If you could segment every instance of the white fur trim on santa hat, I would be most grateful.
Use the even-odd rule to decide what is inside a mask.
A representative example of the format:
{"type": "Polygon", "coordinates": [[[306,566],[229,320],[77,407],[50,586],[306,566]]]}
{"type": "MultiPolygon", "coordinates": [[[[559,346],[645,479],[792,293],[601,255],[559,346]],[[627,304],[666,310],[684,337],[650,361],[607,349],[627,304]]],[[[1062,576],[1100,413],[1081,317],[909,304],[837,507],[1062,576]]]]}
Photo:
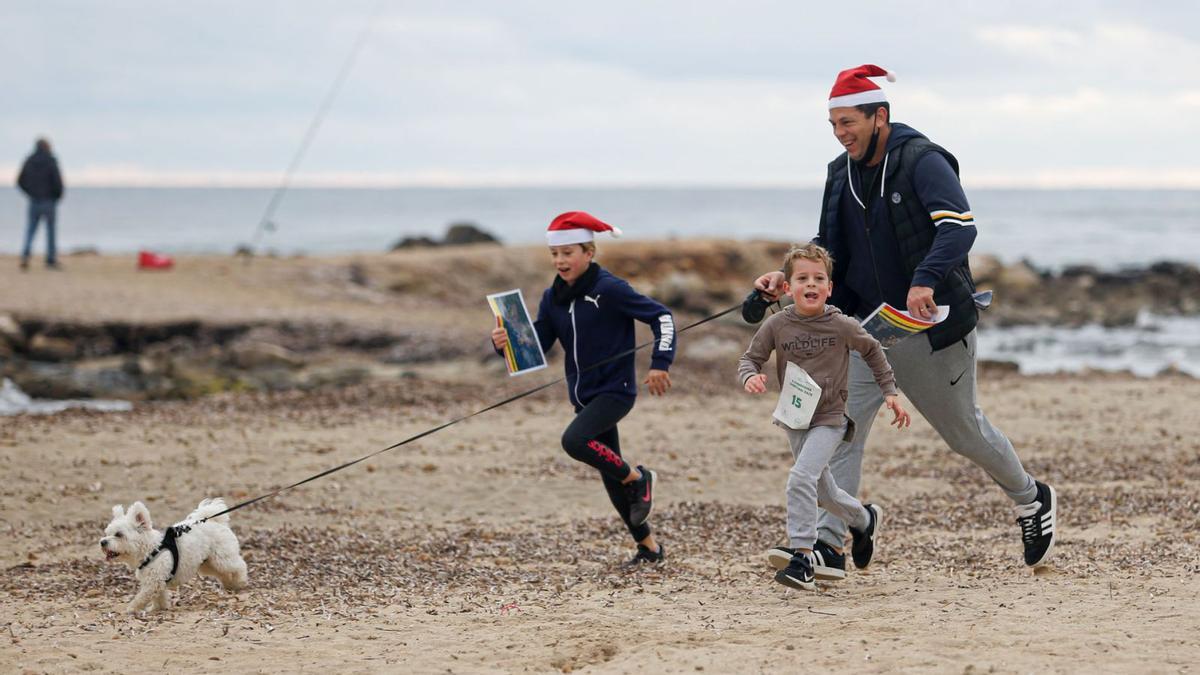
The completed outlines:
{"type": "Polygon", "coordinates": [[[574,228],[565,230],[555,230],[547,231],[546,235],[549,246],[560,246],[590,242],[594,240],[594,234],[592,230],[584,228],[574,228]]]}
{"type": "Polygon", "coordinates": [[[850,107],[864,104],[875,103],[881,103],[887,101],[886,95],[881,88],[856,93],[829,99],[828,106],[830,110],[840,107],[850,107]]]}
{"type": "MultiPolygon", "coordinates": [[[[595,236],[595,231],[585,228],[573,228],[565,230],[551,230],[547,231],[547,241],[550,246],[556,246],[590,242],[594,240],[595,236]]],[[[611,228],[608,232],[615,238],[622,236],[622,231],[618,228],[614,226],[610,226],[611,228]]]]}

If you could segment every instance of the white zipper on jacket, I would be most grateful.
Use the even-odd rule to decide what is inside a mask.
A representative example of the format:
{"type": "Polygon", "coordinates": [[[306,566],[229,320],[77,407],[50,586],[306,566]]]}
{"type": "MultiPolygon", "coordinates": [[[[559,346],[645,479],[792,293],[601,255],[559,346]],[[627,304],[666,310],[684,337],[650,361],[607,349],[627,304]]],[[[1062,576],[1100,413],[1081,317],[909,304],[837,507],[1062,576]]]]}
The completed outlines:
{"type": "Polygon", "coordinates": [[[580,377],[580,369],[578,357],[578,350],[577,329],[574,310],[575,304],[575,299],[572,299],[569,308],[569,312],[571,319],[573,338],[573,356],[576,367],[576,381],[574,387],[575,405],[583,406],[579,398],[578,389],[580,377]]]}

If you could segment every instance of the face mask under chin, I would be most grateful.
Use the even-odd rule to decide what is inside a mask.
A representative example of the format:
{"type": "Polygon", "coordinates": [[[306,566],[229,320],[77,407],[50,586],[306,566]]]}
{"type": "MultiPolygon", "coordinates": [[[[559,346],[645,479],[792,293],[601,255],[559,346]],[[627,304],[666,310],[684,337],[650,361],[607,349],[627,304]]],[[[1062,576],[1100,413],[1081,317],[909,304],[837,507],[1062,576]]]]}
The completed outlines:
{"type": "Polygon", "coordinates": [[[875,126],[870,141],[864,154],[857,162],[864,164],[868,163],[875,153],[877,146],[880,133],[880,129],[875,126]]]}

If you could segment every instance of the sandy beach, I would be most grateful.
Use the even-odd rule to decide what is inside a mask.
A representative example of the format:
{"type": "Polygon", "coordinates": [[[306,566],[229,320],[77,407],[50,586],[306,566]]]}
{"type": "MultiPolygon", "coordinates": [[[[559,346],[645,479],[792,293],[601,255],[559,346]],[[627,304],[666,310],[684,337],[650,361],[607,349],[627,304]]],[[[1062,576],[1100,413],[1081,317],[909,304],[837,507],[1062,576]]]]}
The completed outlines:
{"type": "MultiPolygon", "coordinates": [[[[491,318],[482,295],[519,286],[531,302],[549,279],[542,249],[487,249],[291,259],[182,258],[172,273],[137,273],[129,256],[67,257],[65,273],[18,273],[15,258],[0,258],[0,312],[77,322],[260,321],[334,322],[455,343],[454,358],[407,365],[352,386],[278,392],[225,392],[193,400],[145,402],[126,413],[71,412],[0,419],[0,521],[7,543],[0,552],[0,660],[6,672],[767,672],[848,669],[865,672],[1194,672],[1200,653],[1200,418],[1184,413],[1200,395],[1200,382],[1180,375],[1145,379],[1107,374],[1026,377],[988,369],[978,392],[987,415],[1010,436],[1031,473],[1058,488],[1061,533],[1051,565],[1035,574],[1021,564],[1019,530],[1006,497],[980,470],[949,451],[919,416],[905,432],[877,424],[865,463],[863,496],[886,509],[876,564],[811,594],[776,585],[763,553],[784,538],[784,487],[790,456],[781,432],[769,423],[773,400],[746,396],[736,387],[734,361],[752,330],[728,320],[684,333],[668,397],[643,396],[620,430],[626,455],[660,474],[652,525],[667,548],[666,565],[630,570],[621,565],[634,552],[593,471],[568,459],[558,443],[571,412],[560,385],[231,515],[250,568],[250,587],[234,596],[201,579],[177,594],[173,609],[134,618],[122,612],[135,589],[131,569],[106,563],[97,545],[113,504],[144,500],[159,526],[181,519],[205,496],[242,500],[363,455],[561,375],[560,359],[538,374],[510,379],[485,345],[491,318]]],[[[651,264],[655,246],[611,248],[614,269],[651,264]]],[[[773,248],[745,249],[725,270],[770,269],[773,248]]],[[[692,250],[699,270],[721,245],[708,242],[692,250]]]]}

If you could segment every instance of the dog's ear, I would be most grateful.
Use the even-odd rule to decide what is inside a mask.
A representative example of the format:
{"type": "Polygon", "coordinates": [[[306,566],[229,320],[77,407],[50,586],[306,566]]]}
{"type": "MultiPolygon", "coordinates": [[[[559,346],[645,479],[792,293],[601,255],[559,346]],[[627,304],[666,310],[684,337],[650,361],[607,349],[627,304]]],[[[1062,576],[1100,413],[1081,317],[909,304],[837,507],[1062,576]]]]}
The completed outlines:
{"type": "Polygon", "coordinates": [[[138,529],[147,530],[152,529],[152,524],[150,515],[147,508],[142,502],[139,501],[130,506],[129,514],[133,519],[138,529]]]}
{"type": "Polygon", "coordinates": [[[112,515],[114,519],[122,517],[124,514],[124,509],[122,505],[114,505],[112,508],[112,515]]]}

